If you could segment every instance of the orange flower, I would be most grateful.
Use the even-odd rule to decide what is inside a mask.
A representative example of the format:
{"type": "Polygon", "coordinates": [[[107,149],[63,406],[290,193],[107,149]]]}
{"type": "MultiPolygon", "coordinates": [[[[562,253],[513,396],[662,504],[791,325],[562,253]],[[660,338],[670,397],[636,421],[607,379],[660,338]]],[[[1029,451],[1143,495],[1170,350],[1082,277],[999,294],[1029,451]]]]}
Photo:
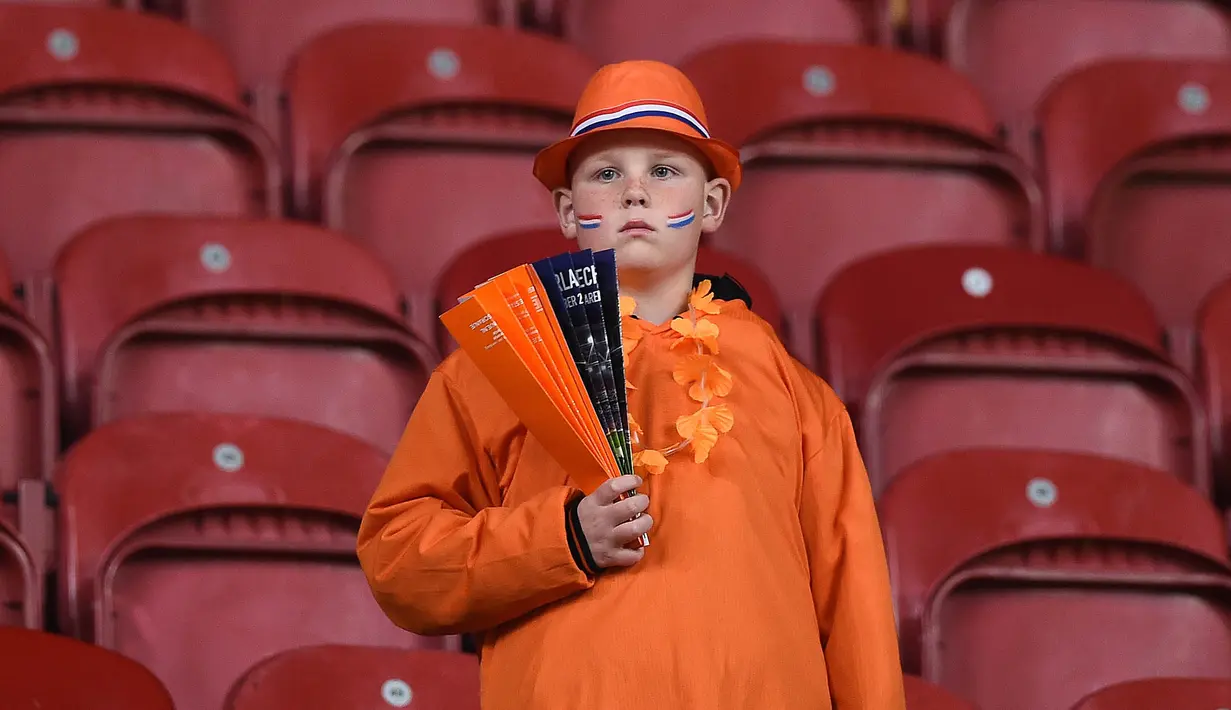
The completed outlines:
{"type": "Polygon", "coordinates": [[[717,364],[712,355],[694,354],[686,357],[677,364],[673,374],[675,381],[681,385],[689,386],[689,396],[696,401],[704,403],[714,397],[726,397],[733,387],[733,379],[730,373],[717,364]]]}
{"type": "Polygon", "coordinates": [[[696,311],[708,314],[719,314],[721,309],[719,305],[713,303],[713,295],[711,292],[711,284],[709,280],[702,280],[690,297],[689,302],[690,307],[696,311]]]}
{"type": "Polygon", "coordinates": [[[705,345],[714,355],[719,352],[717,338],[719,334],[719,329],[717,325],[706,319],[698,319],[696,323],[684,318],[675,318],[671,324],[671,328],[682,336],[681,340],[673,344],[672,349],[682,344],[691,341],[696,341],[705,345]]]}
{"type": "Polygon", "coordinates": [[[631,439],[635,442],[639,441],[644,436],[644,432],[641,426],[636,422],[631,413],[628,414],[628,425],[631,439]]]}
{"type": "Polygon", "coordinates": [[[679,434],[686,439],[691,440],[695,463],[702,463],[707,460],[709,453],[717,441],[719,434],[729,432],[734,422],[733,414],[726,404],[712,407],[706,407],[693,414],[682,416],[677,420],[676,427],[679,434]]]}
{"type": "MultiPolygon", "coordinates": [[[[628,356],[640,341],[644,333],[641,322],[632,316],[637,306],[633,298],[625,296],[620,296],[619,303],[621,322],[622,342],[624,357],[628,356]]],[[[627,359],[624,367],[627,371],[627,359]]]]}
{"type": "Polygon", "coordinates": [[[657,475],[663,472],[668,463],[667,459],[661,452],[651,449],[647,449],[634,454],[634,466],[635,470],[643,470],[652,475],[657,475]]]}
{"type": "Polygon", "coordinates": [[[620,296],[618,300],[619,307],[619,311],[621,318],[629,318],[634,314],[636,307],[636,303],[634,299],[628,296],[620,296]]]}

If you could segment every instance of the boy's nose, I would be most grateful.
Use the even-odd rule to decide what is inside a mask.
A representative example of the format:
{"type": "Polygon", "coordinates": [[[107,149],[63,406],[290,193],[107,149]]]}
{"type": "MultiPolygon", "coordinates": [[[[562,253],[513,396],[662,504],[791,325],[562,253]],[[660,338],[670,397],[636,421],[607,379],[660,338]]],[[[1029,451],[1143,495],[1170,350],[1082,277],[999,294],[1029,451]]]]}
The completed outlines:
{"type": "Polygon", "coordinates": [[[639,206],[643,207],[648,205],[648,192],[637,182],[632,182],[626,189],[623,198],[623,202],[625,207],[639,206]]]}

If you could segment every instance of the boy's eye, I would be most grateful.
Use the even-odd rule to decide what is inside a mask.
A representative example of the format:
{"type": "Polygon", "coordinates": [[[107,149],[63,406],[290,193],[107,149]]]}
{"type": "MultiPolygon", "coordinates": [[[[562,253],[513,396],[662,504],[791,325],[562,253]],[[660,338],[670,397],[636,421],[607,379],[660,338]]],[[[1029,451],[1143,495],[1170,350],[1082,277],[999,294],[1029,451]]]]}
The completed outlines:
{"type": "Polygon", "coordinates": [[[604,168],[597,173],[598,179],[602,181],[607,182],[614,180],[619,176],[616,170],[612,168],[604,168]]]}
{"type": "Polygon", "coordinates": [[[673,169],[664,165],[658,165],[651,172],[652,176],[660,179],[669,177],[675,173],[673,169]]]}

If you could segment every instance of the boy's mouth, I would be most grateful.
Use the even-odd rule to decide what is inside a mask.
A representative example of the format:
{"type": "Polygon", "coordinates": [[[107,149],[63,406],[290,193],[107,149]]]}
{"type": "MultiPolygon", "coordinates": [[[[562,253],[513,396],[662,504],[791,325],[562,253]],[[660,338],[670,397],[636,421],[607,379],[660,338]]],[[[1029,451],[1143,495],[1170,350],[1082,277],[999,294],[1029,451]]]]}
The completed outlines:
{"type": "Polygon", "coordinates": [[[646,222],[642,220],[631,220],[624,225],[619,232],[626,232],[636,230],[653,231],[653,228],[646,222]]]}

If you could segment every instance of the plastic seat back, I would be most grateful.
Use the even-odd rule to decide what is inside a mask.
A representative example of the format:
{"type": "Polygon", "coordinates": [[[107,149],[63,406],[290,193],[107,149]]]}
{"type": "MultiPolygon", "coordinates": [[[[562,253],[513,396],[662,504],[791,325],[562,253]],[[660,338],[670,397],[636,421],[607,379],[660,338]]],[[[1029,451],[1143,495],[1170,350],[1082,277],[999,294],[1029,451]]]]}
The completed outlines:
{"type": "Polygon", "coordinates": [[[345,434],[301,422],[232,415],[166,414],[122,419],[92,432],[68,454],[61,470],[63,551],[61,599],[65,628],[147,665],[170,688],[178,710],[217,710],[234,682],[256,662],[275,653],[305,645],[336,643],[457,649],[456,637],[429,639],[408,634],[391,623],[373,599],[355,555],[355,536],[360,518],[386,464],[387,454],[345,434]]]}
{"type": "MultiPolygon", "coordinates": [[[[6,263],[0,259],[0,423],[0,489],[4,494],[4,506],[0,518],[15,521],[19,519],[20,497],[23,482],[43,482],[49,480],[58,450],[58,434],[57,375],[50,345],[28,318],[24,308],[12,298],[13,288],[6,263]]],[[[38,496],[37,507],[43,507],[42,496],[38,496]]]]}
{"type": "Polygon", "coordinates": [[[1201,309],[1199,321],[1199,341],[1197,377],[1201,385],[1210,425],[1214,473],[1220,501],[1231,500],[1231,278],[1209,294],[1201,309]]]}
{"type": "Polygon", "coordinates": [[[1231,679],[1224,677],[1214,678],[1172,677],[1168,678],[1146,678],[1117,683],[1094,692],[1081,700],[1072,710],[1151,710],[1164,707],[1222,708],[1231,705],[1231,679]]]}
{"type": "Polygon", "coordinates": [[[254,114],[271,134],[279,135],[283,125],[280,105],[282,84],[290,60],[301,47],[318,35],[341,26],[393,21],[468,24],[497,23],[502,0],[451,0],[447,2],[406,2],[402,0],[361,0],[339,3],[334,0],[296,0],[293,13],[281,0],[176,0],[173,10],[182,20],[201,33],[216,40],[226,49],[251,100],[254,114]]]}
{"type": "MultiPolygon", "coordinates": [[[[494,236],[469,248],[457,256],[442,273],[437,283],[436,302],[437,313],[442,313],[456,303],[458,298],[489,278],[521,264],[577,249],[577,243],[564,238],[556,227],[521,231],[494,236]]],[[[781,328],[782,314],[772,287],[760,270],[733,255],[702,245],[698,251],[696,273],[717,276],[729,276],[739,282],[749,294],[755,312],[776,328],[781,328]]],[[[442,324],[437,327],[438,342],[442,354],[456,349],[456,344],[442,324]]]]}
{"type": "Polygon", "coordinates": [[[0,181],[9,187],[0,194],[0,245],[9,255],[14,278],[23,288],[35,322],[50,329],[49,272],[57,250],[77,231],[96,220],[134,212],[267,215],[280,212],[280,176],[272,141],[248,120],[232,68],[214,43],[173,22],[117,9],[78,6],[2,4],[0,10],[0,181]]]}
{"type": "Polygon", "coordinates": [[[968,245],[911,247],[877,255],[851,265],[836,276],[815,307],[823,346],[820,371],[854,411],[874,489],[879,491],[910,462],[940,452],[980,446],[1027,447],[1098,454],[1164,469],[1209,494],[1207,423],[1195,388],[1162,354],[1159,325],[1146,301],[1128,284],[1113,275],[1068,260],[1011,249],[968,245]]]}
{"type": "MultiPolygon", "coordinates": [[[[1227,58],[1231,53],[1231,20],[1217,2],[1191,0],[956,0],[948,17],[946,57],[950,66],[970,77],[989,104],[999,123],[1008,131],[1010,145],[1023,156],[1031,156],[1031,116],[1048,87],[1068,73],[1102,60],[1135,57],[1168,58],[1227,58]]],[[[1116,122],[1133,119],[1121,113],[1116,122]]]]}
{"type": "Polygon", "coordinates": [[[1200,301],[1213,286],[1231,275],[1231,249],[1223,226],[1231,215],[1231,105],[1223,98],[1231,94],[1231,66],[1224,61],[1123,60],[1095,65],[1070,75],[1048,95],[1040,111],[1042,146],[1057,250],[1125,276],[1151,300],[1168,332],[1169,349],[1185,370],[1192,367],[1194,320],[1200,301]]]}
{"type": "Polygon", "coordinates": [[[140,664],[117,653],[77,640],[40,631],[0,627],[0,656],[4,657],[3,690],[6,707],[53,710],[176,710],[167,690],[151,672],[140,664]]]}
{"type": "Polygon", "coordinates": [[[575,48],[550,39],[486,27],[391,25],[343,28],[315,39],[299,54],[288,81],[296,205],[310,215],[319,200],[323,222],[370,245],[396,271],[401,288],[411,299],[411,319],[426,332],[435,329],[432,302],[437,275],[458,252],[496,232],[541,226],[555,214],[551,197],[530,171],[537,150],[568,134],[576,99],[596,66],[575,48]]]}
{"type": "Polygon", "coordinates": [[[1037,248],[1042,247],[1042,208],[1038,189],[1022,165],[996,148],[992,122],[976,91],[961,77],[925,58],[876,48],[751,40],[700,54],[684,67],[705,99],[713,133],[741,146],[745,167],[744,183],[713,244],[748,260],[770,276],[786,311],[788,347],[808,365],[815,351],[810,324],[810,308],[833,274],[846,264],[868,254],[911,243],[974,242],[1037,248]]]}
{"type": "Polygon", "coordinates": [[[668,3],[645,0],[628,0],[619,4],[596,0],[556,0],[564,36],[603,64],[631,59],[651,59],[677,64],[692,54],[718,45],[751,38],[777,38],[790,40],[855,44],[887,40],[888,28],[875,11],[877,5],[857,0],[782,0],[771,4],[751,0],[678,0],[668,3]]]}
{"type": "Polygon", "coordinates": [[[1096,456],[1004,449],[953,452],[917,462],[895,480],[878,503],[902,634],[904,667],[982,707],[1015,710],[1070,707],[1088,693],[1114,682],[1166,674],[1221,675],[1231,662],[1231,574],[1226,561],[1226,542],[1219,514],[1202,496],[1162,471],[1096,456]]]}
{"type": "Polygon", "coordinates": [[[367,646],[328,645],[305,647],[284,652],[262,661],[246,673],[230,692],[225,710],[329,710],[333,708],[374,709],[385,707],[420,707],[435,710],[479,710],[479,666],[477,657],[459,652],[397,649],[367,646]]]}
{"type": "Polygon", "coordinates": [[[357,243],[326,230],[303,223],[229,218],[158,217],[121,218],[100,223],[82,233],[65,249],[57,265],[65,397],[78,435],[89,426],[148,411],[204,411],[261,414],[310,421],[358,436],[391,452],[436,360],[435,349],[408,331],[402,319],[400,295],[388,270],[357,243]]]}

